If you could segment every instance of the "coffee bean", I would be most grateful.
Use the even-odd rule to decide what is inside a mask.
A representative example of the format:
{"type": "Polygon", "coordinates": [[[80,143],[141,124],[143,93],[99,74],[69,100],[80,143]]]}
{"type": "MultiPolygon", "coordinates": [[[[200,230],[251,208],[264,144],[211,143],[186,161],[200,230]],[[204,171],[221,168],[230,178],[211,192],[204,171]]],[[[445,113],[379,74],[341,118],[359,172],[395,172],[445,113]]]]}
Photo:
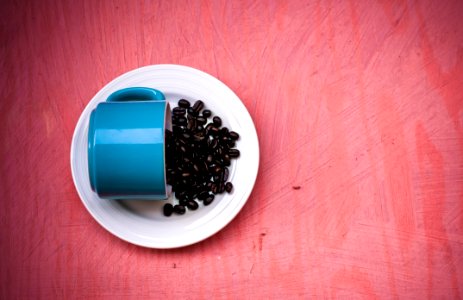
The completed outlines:
{"type": "Polygon", "coordinates": [[[218,192],[218,188],[217,184],[212,184],[211,189],[211,191],[213,194],[217,194],[218,192]]]}
{"type": "Polygon", "coordinates": [[[216,166],[213,170],[214,173],[216,174],[220,174],[222,172],[222,168],[220,166],[216,166]]]}
{"type": "Polygon", "coordinates": [[[215,195],[210,195],[205,199],[204,199],[203,203],[206,207],[207,206],[212,203],[215,197],[213,196],[215,195]]]}
{"type": "Polygon", "coordinates": [[[222,159],[224,166],[230,166],[230,156],[227,154],[225,154],[222,159]]]}
{"type": "Polygon", "coordinates": [[[220,117],[216,116],[213,119],[213,123],[215,127],[220,127],[222,125],[222,121],[220,117]]]}
{"type": "Polygon", "coordinates": [[[225,185],[225,189],[227,193],[231,193],[231,192],[233,189],[233,184],[231,182],[227,182],[225,185]]]}
{"type": "Polygon", "coordinates": [[[207,122],[206,118],[202,117],[197,117],[196,122],[198,123],[196,124],[203,125],[207,123],[207,122]]]}
{"type": "Polygon", "coordinates": [[[236,158],[240,156],[240,151],[237,149],[229,149],[228,156],[229,154],[230,158],[236,158]]]}
{"type": "Polygon", "coordinates": [[[193,211],[197,209],[199,206],[197,202],[193,200],[189,200],[186,205],[189,210],[193,210],[193,211]]]}
{"type": "Polygon", "coordinates": [[[227,127],[222,127],[220,131],[221,135],[224,137],[228,138],[229,131],[227,127]]]}
{"type": "Polygon", "coordinates": [[[201,100],[197,100],[194,104],[192,108],[193,108],[193,109],[197,114],[203,109],[204,105],[204,104],[201,100]]]}
{"type": "Polygon", "coordinates": [[[184,99],[180,99],[178,102],[178,106],[183,108],[187,108],[186,109],[190,107],[190,102],[188,100],[184,99]]]}
{"type": "Polygon", "coordinates": [[[172,112],[174,112],[172,113],[176,116],[184,116],[186,112],[185,108],[179,107],[175,107],[172,112]]]}
{"type": "Polygon", "coordinates": [[[180,125],[186,125],[187,123],[187,119],[184,117],[179,117],[177,121],[177,124],[180,125]]]}
{"type": "Polygon", "coordinates": [[[208,118],[212,115],[212,112],[210,110],[206,109],[202,112],[203,117],[207,119],[208,118]]]}
{"type": "Polygon", "coordinates": [[[163,212],[164,216],[167,216],[168,217],[172,215],[174,209],[172,205],[173,204],[167,203],[166,203],[163,208],[163,212]]]}
{"type": "Polygon", "coordinates": [[[234,131],[230,131],[229,133],[229,137],[233,140],[237,140],[239,139],[239,135],[238,133],[234,131]]]}
{"type": "Polygon", "coordinates": [[[223,181],[227,181],[229,176],[229,172],[228,168],[224,168],[223,177],[223,181]]]}
{"type": "Polygon", "coordinates": [[[181,205],[176,205],[173,207],[173,211],[177,214],[181,215],[185,214],[186,211],[185,206],[181,205]]]}
{"type": "Polygon", "coordinates": [[[197,112],[192,108],[194,107],[191,107],[187,109],[189,115],[194,116],[192,117],[196,117],[198,116],[198,112],[197,112]]]}

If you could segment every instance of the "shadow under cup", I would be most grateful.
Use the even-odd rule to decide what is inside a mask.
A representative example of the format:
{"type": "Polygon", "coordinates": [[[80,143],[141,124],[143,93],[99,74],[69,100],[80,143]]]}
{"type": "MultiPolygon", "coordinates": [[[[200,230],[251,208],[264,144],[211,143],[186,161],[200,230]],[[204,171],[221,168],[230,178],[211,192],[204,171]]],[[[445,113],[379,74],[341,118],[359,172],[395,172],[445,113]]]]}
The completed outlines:
{"type": "Polygon", "coordinates": [[[160,200],[167,199],[171,192],[171,187],[166,184],[165,163],[166,156],[165,129],[171,130],[171,116],[169,103],[164,100],[102,102],[91,112],[88,137],[88,163],[91,188],[102,198],[109,199],[131,199],[160,200]]]}

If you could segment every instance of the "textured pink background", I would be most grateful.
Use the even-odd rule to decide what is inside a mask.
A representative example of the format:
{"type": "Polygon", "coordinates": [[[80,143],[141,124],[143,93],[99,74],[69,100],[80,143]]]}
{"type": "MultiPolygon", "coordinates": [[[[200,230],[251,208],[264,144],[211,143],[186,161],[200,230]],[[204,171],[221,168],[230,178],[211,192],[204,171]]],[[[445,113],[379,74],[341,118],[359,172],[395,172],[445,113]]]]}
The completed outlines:
{"type": "Polygon", "coordinates": [[[310,298],[463,298],[463,1],[319,1],[2,1],[0,12],[0,178],[0,299],[134,298],[161,297],[217,299],[310,298]],[[218,77],[236,92],[252,115],[260,138],[261,164],[257,183],[247,205],[232,223],[214,237],[188,248],[165,251],[143,249],[116,239],[96,223],[82,205],[72,182],[69,160],[71,138],[78,117],[92,96],[115,76],[141,66],[162,63],[183,64],[198,68],[218,77]]]}

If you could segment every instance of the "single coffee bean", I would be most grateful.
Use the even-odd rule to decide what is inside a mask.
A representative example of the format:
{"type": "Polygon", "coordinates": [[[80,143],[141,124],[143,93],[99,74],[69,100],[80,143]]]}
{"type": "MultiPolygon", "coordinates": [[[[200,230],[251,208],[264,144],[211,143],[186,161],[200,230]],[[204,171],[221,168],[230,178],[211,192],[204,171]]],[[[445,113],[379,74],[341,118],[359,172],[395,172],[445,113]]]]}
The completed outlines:
{"type": "Polygon", "coordinates": [[[220,127],[222,125],[222,121],[220,117],[216,116],[213,119],[213,123],[215,127],[220,127]]]}
{"type": "Polygon", "coordinates": [[[229,176],[229,172],[228,168],[225,167],[224,169],[223,176],[223,181],[227,181],[229,176]]]}
{"type": "Polygon", "coordinates": [[[207,122],[206,118],[202,117],[197,117],[196,122],[198,123],[196,124],[203,125],[207,123],[207,122]]]}
{"type": "Polygon", "coordinates": [[[231,193],[231,192],[233,189],[233,184],[231,182],[227,182],[225,185],[225,189],[227,193],[231,193]]]}
{"type": "Polygon", "coordinates": [[[239,139],[239,135],[238,133],[234,131],[230,131],[229,133],[229,137],[233,140],[237,140],[239,139]]]}
{"type": "Polygon", "coordinates": [[[223,182],[220,182],[219,186],[218,191],[219,194],[223,193],[225,190],[225,186],[223,182]]]}
{"type": "Polygon", "coordinates": [[[236,158],[240,156],[240,151],[237,149],[229,149],[228,156],[229,154],[230,158],[236,158]]]}
{"type": "Polygon", "coordinates": [[[190,102],[188,100],[184,99],[180,99],[178,102],[178,106],[186,109],[190,107],[190,102]]]}
{"type": "Polygon", "coordinates": [[[201,100],[197,100],[194,104],[192,108],[193,108],[193,109],[197,114],[203,109],[204,105],[204,104],[201,100]]]}
{"type": "Polygon", "coordinates": [[[185,214],[186,211],[185,206],[181,205],[176,205],[173,207],[173,211],[177,214],[181,215],[185,214]]]}
{"type": "Polygon", "coordinates": [[[208,191],[204,191],[198,194],[198,198],[199,200],[203,200],[207,198],[209,195],[208,191]]]}
{"type": "Polygon", "coordinates": [[[173,204],[167,203],[166,203],[163,208],[163,212],[164,216],[168,216],[167,217],[171,216],[174,210],[173,206],[171,205],[173,204]]]}
{"type": "Polygon", "coordinates": [[[207,206],[213,202],[214,198],[215,198],[213,194],[211,195],[209,195],[203,202],[205,206],[207,206]]]}
{"type": "Polygon", "coordinates": [[[179,117],[177,121],[178,126],[179,125],[183,125],[182,126],[187,124],[187,121],[185,117],[179,117]]]}
{"type": "Polygon", "coordinates": [[[186,205],[187,206],[189,210],[196,210],[199,206],[197,202],[193,200],[189,200],[186,205]]]}
{"type": "Polygon", "coordinates": [[[211,189],[211,191],[213,194],[217,194],[218,192],[218,188],[217,184],[212,184],[211,189]]]}
{"type": "Polygon", "coordinates": [[[191,107],[187,109],[189,115],[194,116],[192,117],[197,117],[198,115],[198,113],[192,108],[194,107],[191,107]]]}
{"type": "Polygon", "coordinates": [[[222,172],[222,168],[220,166],[216,166],[213,170],[215,174],[220,174],[222,172]]]}
{"type": "Polygon", "coordinates": [[[222,127],[220,131],[222,136],[229,138],[228,137],[229,131],[227,127],[222,127]]]}
{"type": "Polygon", "coordinates": [[[175,107],[172,112],[173,112],[173,114],[177,116],[181,116],[185,115],[186,111],[185,108],[179,107],[175,107]]]}
{"type": "Polygon", "coordinates": [[[208,118],[212,115],[212,112],[210,110],[206,109],[204,111],[203,109],[202,116],[207,119],[208,118]]]}
{"type": "Polygon", "coordinates": [[[179,200],[185,199],[186,195],[187,194],[183,191],[177,192],[179,191],[175,192],[175,197],[179,200]]]}
{"type": "Polygon", "coordinates": [[[219,132],[218,128],[214,127],[211,127],[208,131],[207,133],[211,136],[215,136],[218,135],[219,132]]]}
{"type": "Polygon", "coordinates": [[[193,139],[197,142],[201,142],[206,138],[200,133],[196,133],[193,137],[193,139]]]}
{"type": "Polygon", "coordinates": [[[225,154],[222,158],[223,165],[226,166],[230,166],[230,156],[227,154],[225,154]]]}

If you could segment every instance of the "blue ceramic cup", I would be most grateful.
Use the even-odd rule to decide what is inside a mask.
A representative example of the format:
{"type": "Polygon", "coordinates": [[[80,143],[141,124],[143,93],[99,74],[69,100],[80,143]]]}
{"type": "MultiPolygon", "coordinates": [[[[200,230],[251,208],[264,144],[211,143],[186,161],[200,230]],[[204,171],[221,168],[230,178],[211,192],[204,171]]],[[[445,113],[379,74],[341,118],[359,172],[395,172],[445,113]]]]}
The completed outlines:
{"type": "Polygon", "coordinates": [[[102,198],[111,199],[138,199],[157,200],[166,199],[170,193],[165,176],[165,128],[171,129],[169,105],[161,91],[143,87],[134,87],[120,90],[110,95],[105,102],[100,103],[92,112],[90,118],[88,136],[88,165],[91,188],[102,198]]]}

